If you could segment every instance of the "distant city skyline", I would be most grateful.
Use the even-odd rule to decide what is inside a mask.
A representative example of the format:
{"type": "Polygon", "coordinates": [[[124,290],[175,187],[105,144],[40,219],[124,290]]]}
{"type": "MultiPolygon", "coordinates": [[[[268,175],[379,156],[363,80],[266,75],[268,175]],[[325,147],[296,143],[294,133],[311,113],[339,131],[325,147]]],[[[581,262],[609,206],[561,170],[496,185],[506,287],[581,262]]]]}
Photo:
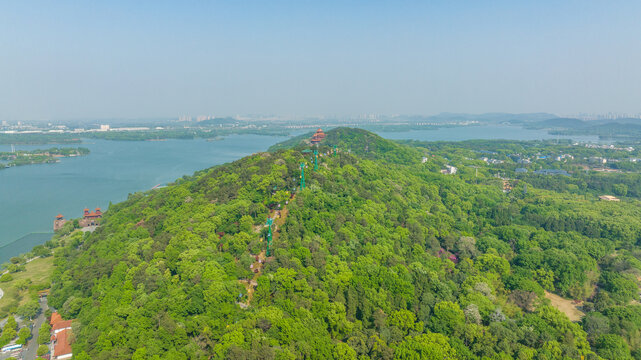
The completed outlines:
{"type": "Polygon", "coordinates": [[[353,117],[362,114],[417,114],[429,116],[444,112],[478,114],[495,112],[512,113],[548,113],[564,116],[575,114],[595,119],[602,114],[641,114],[641,37],[641,3],[630,1],[611,2],[583,1],[491,2],[416,1],[234,2],[211,1],[163,2],[155,1],[84,3],[63,0],[55,2],[37,0],[26,2],[4,2],[0,4],[0,108],[0,121],[39,121],[121,119],[177,119],[181,116],[232,116],[246,114],[268,114],[293,117],[324,116],[353,117]]]}

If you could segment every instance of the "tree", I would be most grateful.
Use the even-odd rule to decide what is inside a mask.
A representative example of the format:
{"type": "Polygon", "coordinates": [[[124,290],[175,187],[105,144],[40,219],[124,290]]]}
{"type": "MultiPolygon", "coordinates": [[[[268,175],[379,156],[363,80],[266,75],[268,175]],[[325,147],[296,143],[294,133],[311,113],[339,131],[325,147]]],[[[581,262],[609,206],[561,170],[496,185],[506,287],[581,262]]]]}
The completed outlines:
{"type": "Polygon", "coordinates": [[[620,336],[612,334],[605,334],[600,336],[599,337],[595,344],[596,351],[598,355],[605,359],[619,359],[623,360],[632,359],[629,347],[627,343],[620,336]]]}
{"type": "Polygon", "coordinates": [[[450,345],[446,336],[429,332],[413,337],[408,337],[396,348],[395,355],[395,359],[420,360],[427,360],[458,359],[457,352],[450,345]]]}
{"type": "Polygon", "coordinates": [[[343,360],[356,360],[357,356],[356,351],[354,351],[351,347],[344,343],[337,343],[333,349],[334,359],[343,360]]]}
{"type": "Polygon", "coordinates": [[[46,345],[39,345],[38,349],[37,350],[37,354],[38,356],[42,356],[48,353],[49,353],[49,347],[46,345]]]}
{"type": "MultiPolygon", "coordinates": [[[[416,318],[415,314],[408,310],[399,310],[391,313],[387,320],[387,321],[390,326],[394,326],[398,328],[407,336],[408,332],[416,327],[418,331],[419,325],[415,324],[416,318]]],[[[420,326],[422,331],[422,323],[420,326]]]]}
{"type": "Polygon", "coordinates": [[[31,284],[32,283],[31,279],[27,278],[16,281],[15,286],[18,290],[22,291],[27,289],[31,284]]]}
{"type": "Polygon", "coordinates": [[[26,303],[18,308],[17,310],[17,314],[25,318],[31,319],[35,317],[40,311],[40,306],[37,301],[36,299],[35,301],[31,301],[26,303]]]}
{"type": "Polygon", "coordinates": [[[51,327],[47,321],[45,321],[41,326],[38,333],[38,338],[37,340],[38,344],[44,344],[49,343],[50,339],[50,333],[51,327]]]}
{"type": "Polygon", "coordinates": [[[444,301],[436,304],[433,311],[434,313],[430,321],[430,327],[433,331],[445,334],[449,336],[450,335],[456,336],[460,334],[465,324],[465,315],[458,304],[448,301],[444,301]]]}
{"type": "Polygon", "coordinates": [[[19,339],[17,341],[18,344],[22,344],[22,345],[26,344],[26,343],[31,336],[31,332],[29,328],[28,327],[24,327],[19,330],[18,335],[19,339]]]}

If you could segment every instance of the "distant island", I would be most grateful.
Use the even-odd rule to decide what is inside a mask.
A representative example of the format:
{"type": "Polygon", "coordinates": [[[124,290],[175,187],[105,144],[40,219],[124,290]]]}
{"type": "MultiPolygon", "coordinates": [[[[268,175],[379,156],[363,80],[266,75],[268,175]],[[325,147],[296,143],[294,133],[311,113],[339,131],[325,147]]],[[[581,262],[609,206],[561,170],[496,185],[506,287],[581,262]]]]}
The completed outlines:
{"type": "Polygon", "coordinates": [[[22,150],[7,152],[0,152],[0,169],[10,167],[34,164],[53,163],[58,162],[59,158],[81,156],[89,154],[90,150],[86,148],[78,147],[80,148],[52,148],[44,150],[22,150]]]}

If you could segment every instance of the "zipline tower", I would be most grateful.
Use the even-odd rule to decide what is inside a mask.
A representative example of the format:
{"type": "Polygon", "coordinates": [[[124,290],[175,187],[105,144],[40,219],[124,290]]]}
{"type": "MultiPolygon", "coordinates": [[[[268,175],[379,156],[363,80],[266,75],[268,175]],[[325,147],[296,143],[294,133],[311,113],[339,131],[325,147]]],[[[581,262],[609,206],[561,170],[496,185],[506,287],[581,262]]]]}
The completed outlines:
{"type": "Polygon", "coordinates": [[[268,258],[271,254],[272,233],[272,229],[273,219],[271,218],[267,218],[266,226],[268,226],[267,242],[267,246],[266,255],[268,258]]]}
{"type": "Polygon", "coordinates": [[[314,151],[314,171],[318,171],[318,151],[316,148],[314,151]]]}
{"type": "Polygon", "coordinates": [[[303,190],[305,187],[305,175],[304,173],[305,163],[301,163],[300,166],[301,170],[300,179],[300,190],[303,190]]]}

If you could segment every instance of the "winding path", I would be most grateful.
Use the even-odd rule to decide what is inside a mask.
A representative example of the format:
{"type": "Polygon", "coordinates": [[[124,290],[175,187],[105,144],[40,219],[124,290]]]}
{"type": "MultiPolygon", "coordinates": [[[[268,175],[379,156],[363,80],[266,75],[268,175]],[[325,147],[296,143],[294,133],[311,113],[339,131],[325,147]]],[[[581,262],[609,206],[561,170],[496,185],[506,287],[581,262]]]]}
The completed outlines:
{"type": "Polygon", "coordinates": [[[0,288],[0,298],[1,300],[4,294],[3,290],[0,288]]]}
{"type": "Polygon", "coordinates": [[[22,353],[22,359],[27,360],[35,360],[37,357],[37,351],[38,345],[37,341],[39,336],[39,330],[41,326],[46,319],[44,314],[48,308],[47,298],[46,297],[38,301],[40,302],[41,310],[38,316],[35,320],[33,326],[33,330],[31,339],[27,343],[22,353]]]}
{"type": "MultiPolygon", "coordinates": [[[[266,251],[263,249],[257,257],[257,261],[253,263],[251,268],[254,272],[252,279],[247,279],[239,280],[240,283],[244,285],[247,291],[247,299],[243,302],[239,302],[238,305],[245,309],[249,307],[256,287],[258,278],[262,275],[262,271],[266,258],[266,251]]],[[[269,217],[275,220],[273,224],[273,228],[272,245],[276,239],[277,240],[280,234],[278,228],[284,224],[288,214],[287,206],[283,206],[281,210],[270,210],[269,217]]],[[[260,227],[256,230],[259,231],[260,227]]],[[[293,197],[290,202],[294,199],[293,197]]]]}

